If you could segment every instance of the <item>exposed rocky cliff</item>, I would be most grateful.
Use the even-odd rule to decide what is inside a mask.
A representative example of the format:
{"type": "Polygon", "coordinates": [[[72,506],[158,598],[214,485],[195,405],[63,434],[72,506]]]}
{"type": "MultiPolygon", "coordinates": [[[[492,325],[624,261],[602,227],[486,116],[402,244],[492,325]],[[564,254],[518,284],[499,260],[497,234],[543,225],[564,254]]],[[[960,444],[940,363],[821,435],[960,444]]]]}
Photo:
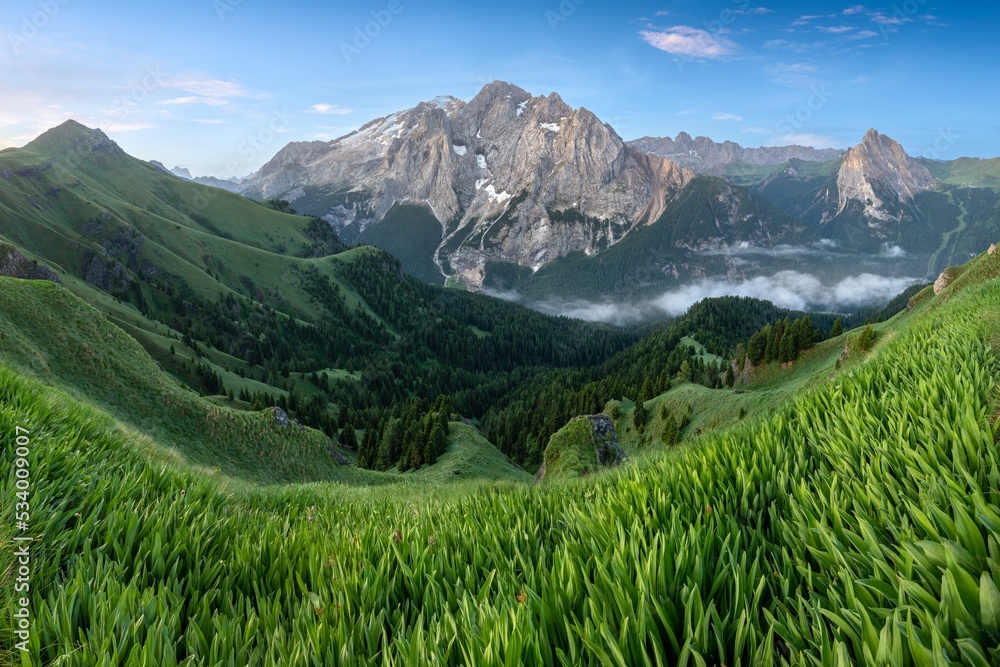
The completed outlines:
{"type": "Polygon", "coordinates": [[[556,94],[535,97],[512,84],[492,82],[468,103],[445,96],[368,123],[359,130],[330,142],[290,143],[243,185],[241,192],[255,198],[287,198],[302,212],[322,215],[349,238],[382,219],[394,205],[406,202],[426,204],[442,225],[442,241],[435,260],[474,286],[481,284],[483,267],[488,260],[502,260],[536,268],[573,250],[593,254],[615,243],[637,225],[656,220],[669,202],[695,174],[667,160],[627,146],[614,130],[585,108],[573,109],[556,94]]]}
{"type": "Polygon", "coordinates": [[[860,201],[864,206],[865,215],[878,220],[901,219],[894,203],[886,200],[894,198],[898,202],[910,202],[916,193],[933,185],[934,179],[928,170],[906,154],[898,142],[870,128],[859,145],[850,149],[845,155],[837,177],[838,203],[837,214],[843,211],[851,200],[860,201]]]}
{"type": "Polygon", "coordinates": [[[842,150],[829,148],[819,149],[797,145],[774,147],[745,148],[739,144],[729,141],[718,143],[707,137],[701,136],[693,138],[687,132],[681,132],[673,139],[666,137],[644,137],[628,142],[631,147],[666,158],[699,174],[726,175],[726,165],[737,163],[756,165],[781,165],[793,159],[816,162],[823,162],[836,159],[842,154],[842,150]]]}

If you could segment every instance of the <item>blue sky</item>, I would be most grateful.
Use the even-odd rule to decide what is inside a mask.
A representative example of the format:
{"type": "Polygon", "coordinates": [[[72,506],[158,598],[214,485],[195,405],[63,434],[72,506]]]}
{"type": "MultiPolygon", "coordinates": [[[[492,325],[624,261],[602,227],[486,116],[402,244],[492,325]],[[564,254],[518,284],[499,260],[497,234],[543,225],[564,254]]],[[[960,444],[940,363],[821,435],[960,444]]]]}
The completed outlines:
{"type": "Polygon", "coordinates": [[[266,3],[262,0],[177,0],[169,3],[66,0],[6,0],[0,8],[0,147],[20,145],[69,117],[103,129],[133,156],[189,167],[195,175],[240,176],[257,168],[288,141],[330,140],[372,119],[445,93],[468,100],[489,80],[508,80],[535,94],[559,93],[570,105],[590,108],[628,140],[645,135],[673,136],[682,131],[751,146],[793,143],[844,148],[857,143],[870,126],[897,139],[910,154],[942,158],[1000,156],[1000,89],[997,84],[999,10],[993,3],[896,0],[889,4],[754,2],[601,2],[594,0],[486,3],[430,2],[415,0],[266,3]]]}

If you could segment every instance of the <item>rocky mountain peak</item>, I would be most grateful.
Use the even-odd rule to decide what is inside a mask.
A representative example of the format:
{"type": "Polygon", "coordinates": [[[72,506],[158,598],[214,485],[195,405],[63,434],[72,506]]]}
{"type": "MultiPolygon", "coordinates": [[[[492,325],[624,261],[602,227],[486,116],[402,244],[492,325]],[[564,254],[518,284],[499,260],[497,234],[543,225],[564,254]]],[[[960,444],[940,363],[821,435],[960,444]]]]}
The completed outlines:
{"type": "Polygon", "coordinates": [[[873,129],[869,129],[861,143],[851,149],[845,154],[837,177],[838,197],[838,215],[852,199],[861,202],[864,206],[866,215],[877,220],[899,219],[899,213],[892,210],[891,202],[886,201],[886,197],[893,196],[900,202],[910,202],[916,193],[933,185],[935,179],[926,168],[907,155],[899,143],[873,129]]]}
{"type": "Polygon", "coordinates": [[[628,148],[614,130],[586,108],[573,109],[556,93],[535,97],[513,84],[497,81],[487,84],[468,104],[445,95],[375,120],[335,141],[289,144],[243,185],[242,193],[259,198],[284,198],[294,201],[311,191],[364,193],[366,201],[360,206],[334,194],[306,212],[321,215],[352,239],[383,218],[393,206],[407,202],[425,204],[442,225],[442,242],[435,260],[440,267],[448,266],[470,286],[480,286],[485,263],[494,259],[536,268],[572,251],[598,252],[622,239],[637,223],[655,221],[673,195],[695,176],[665,159],[628,148]]]}

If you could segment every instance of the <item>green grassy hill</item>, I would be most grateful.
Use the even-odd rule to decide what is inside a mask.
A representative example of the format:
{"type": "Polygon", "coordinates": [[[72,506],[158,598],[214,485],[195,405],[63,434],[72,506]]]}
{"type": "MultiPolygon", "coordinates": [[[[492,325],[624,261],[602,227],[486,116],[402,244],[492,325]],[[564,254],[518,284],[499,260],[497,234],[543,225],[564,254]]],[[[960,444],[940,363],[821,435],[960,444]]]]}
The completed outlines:
{"type": "Polygon", "coordinates": [[[480,419],[493,402],[521,381],[547,369],[597,364],[637,339],[634,333],[541,315],[523,307],[476,294],[441,291],[404,274],[400,261],[370,246],[345,247],[323,220],[290,214],[286,202],[265,205],[231,193],[177,178],[126,154],[102,133],[69,120],[22,148],[0,150],[0,246],[13,245],[31,260],[50,266],[63,285],[133,337],[166,372],[202,394],[228,394],[217,404],[240,407],[275,405],[333,437],[350,424],[358,430],[379,429],[411,398],[426,403],[448,394],[458,414],[480,419]]]}
{"type": "MultiPolygon", "coordinates": [[[[511,481],[482,485],[446,485],[433,478],[374,489],[332,484],[255,487],[189,465],[158,441],[122,426],[101,409],[54,391],[10,366],[0,369],[0,432],[11,435],[20,427],[29,433],[30,453],[19,462],[11,446],[0,451],[0,471],[5,481],[1,542],[10,560],[15,470],[30,466],[31,496],[32,567],[30,660],[35,664],[277,665],[560,664],[892,665],[993,664],[1000,658],[1000,457],[996,419],[1000,394],[1000,254],[976,258],[939,296],[923,294],[910,311],[884,324],[871,352],[852,354],[840,370],[827,367],[841,342],[818,347],[796,368],[795,391],[740,423],[668,452],[647,452],[632,463],[604,474],[537,487],[511,481]]],[[[29,332],[43,324],[58,288],[25,283],[42,301],[43,314],[28,323],[8,315],[2,330],[18,347],[3,346],[5,363],[30,364],[37,375],[61,375],[60,362],[38,348],[59,349],[58,334],[29,332]]],[[[12,647],[13,569],[6,569],[0,590],[2,646],[12,647]]],[[[782,377],[762,376],[753,392],[780,391],[782,377]]],[[[100,356],[86,365],[100,378],[100,356]]]]}

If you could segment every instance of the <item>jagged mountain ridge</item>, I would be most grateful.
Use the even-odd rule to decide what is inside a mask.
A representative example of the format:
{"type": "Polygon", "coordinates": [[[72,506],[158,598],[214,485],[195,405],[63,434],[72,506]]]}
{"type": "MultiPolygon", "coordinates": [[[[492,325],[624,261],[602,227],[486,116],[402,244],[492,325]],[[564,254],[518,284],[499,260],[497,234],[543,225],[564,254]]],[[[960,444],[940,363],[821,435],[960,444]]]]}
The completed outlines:
{"type": "Polygon", "coordinates": [[[629,147],[610,127],[585,108],[573,109],[556,94],[534,97],[515,85],[494,81],[467,103],[445,96],[368,123],[355,132],[329,142],[290,143],[243,185],[241,192],[255,198],[287,198],[301,211],[322,215],[349,239],[381,220],[394,205],[410,202],[427,205],[442,226],[442,240],[435,260],[474,287],[481,285],[486,261],[499,260],[536,268],[574,250],[593,255],[617,242],[638,225],[657,220],[669,202],[695,175],[665,159],[629,147]]]}
{"type": "Polygon", "coordinates": [[[717,142],[705,136],[692,137],[686,132],[681,132],[674,138],[645,136],[628,142],[629,145],[643,151],[664,157],[699,174],[726,176],[728,165],[740,163],[750,165],[780,165],[794,159],[812,162],[824,162],[838,159],[845,151],[831,148],[820,149],[798,145],[750,148],[731,141],[717,142]]]}

